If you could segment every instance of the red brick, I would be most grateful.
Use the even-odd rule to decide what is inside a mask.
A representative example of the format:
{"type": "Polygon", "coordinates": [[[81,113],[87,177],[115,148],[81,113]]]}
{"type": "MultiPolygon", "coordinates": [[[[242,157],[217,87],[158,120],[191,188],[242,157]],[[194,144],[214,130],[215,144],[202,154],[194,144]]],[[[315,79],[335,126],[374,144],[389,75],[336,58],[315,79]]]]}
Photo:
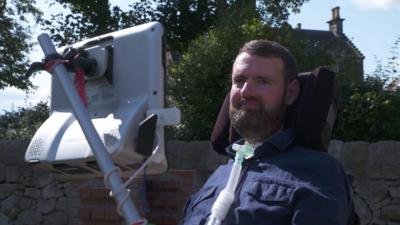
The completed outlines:
{"type": "Polygon", "coordinates": [[[91,214],[89,213],[92,211],[88,208],[79,208],[78,210],[79,218],[84,219],[89,219],[91,218],[91,214]]]}
{"type": "Polygon", "coordinates": [[[90,197],[93,199],[105,199],[106,197],[106,189],[104,188],[94,188],[92,189],[91,189],[90,193],[90,197]]]}
{"type": "Polygon", "coordinates": [[[170,174],[175,175],[188,180],[193,180],[197,175],[197,171],[195,170],[181,170],[171,169],[167,172],[170,174]]]}
{"type": "Polygon", "coordinates": [[[179,186],[177,181],[175,180],[167,180],[169,181],[165,181],[161,182],[161,187],[165,188],[163,189],[171,190],[175,190],[179,189],[179,186]]]}
{"type": "Polygon", "coordinates": [[[82,225],[96,225],[95,221],[91,220],[82,220],[81,223],[82,221],[82,225]]]}
{"type": "Polygon", "coordinates": [[[156,198],[152,199],[148,199],[150,200],[148,201],[151,209],[155,208],[162,209],[176,209],[183,208],[184,204],[184,203],[175,202],[174,200],[161,198],[156,198]]]}
{"type": "Polygon", "coordinates": [[[89,198],[90,198],[90,191],[91,191],[89,187],[83,187],[79,189],[79,196],[84,199],[89,198]]]}
{"type": "Polygon", "coordinates": [[[95,225],[124,225],[124,222],[108,221],[96,221],[95,225]]]}
{"type": "Polygon", "coordinates": [[[97,220],[101,220],[105,219],[105,210],[101,208],[97,209],[92,208],[91,211],[91,218],[97,220]]]}
{"type": "Polygon", "coordinates": [[[147,198],[148,200],[155,199],[164,199],[168,201],[179,202],[177,203],[185,202],[192,193],[191,190],[187,190],[183,189],[184,190],[174,191],[150,191],[150,189],[147,193],[147,198]]]}
{"type": "Polygon", "coordinates": [[[177,217],[179,216],[173,215],[168,215],[156,214],[152,214],[154,215],[149,215],[147,219],[148,219],[149,223],[152,223],[158,225],[177,225],[180,220],[181,219],[177,217]]]}
{"type": "Polygon", "coordinates": [[[147,186],[148,190],[163,190],[161,191],[170,190],[178,190],[179,188],[179,187],[178,183],[174,180],[170,179],[171,180],[152,180],[148,181],[147,186]]]}
{"type": "Polygon", "coordinates": [[[123,218],[121,218],[116,210],[117,209],[106,209],[105,212],[105,220],[120,220],[123,218]]]}

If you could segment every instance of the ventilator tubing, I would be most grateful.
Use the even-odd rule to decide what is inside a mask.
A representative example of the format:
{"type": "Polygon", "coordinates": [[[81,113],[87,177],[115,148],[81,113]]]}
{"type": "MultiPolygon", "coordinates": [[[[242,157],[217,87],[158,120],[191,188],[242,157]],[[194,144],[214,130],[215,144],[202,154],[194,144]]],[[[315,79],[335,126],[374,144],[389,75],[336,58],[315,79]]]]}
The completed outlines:
{"type": "Polygon", "coordinates": [[[211,210],[211,215],[208,221],[207,225],[217,225],[221,224],[221,222],[226,216],[233,202],[234,198],[234,193],[238,183],[240,177],[244,155],[238,151],[227,183],[224,189],[222,190],[217,199],[214,203],[211,210]]]}

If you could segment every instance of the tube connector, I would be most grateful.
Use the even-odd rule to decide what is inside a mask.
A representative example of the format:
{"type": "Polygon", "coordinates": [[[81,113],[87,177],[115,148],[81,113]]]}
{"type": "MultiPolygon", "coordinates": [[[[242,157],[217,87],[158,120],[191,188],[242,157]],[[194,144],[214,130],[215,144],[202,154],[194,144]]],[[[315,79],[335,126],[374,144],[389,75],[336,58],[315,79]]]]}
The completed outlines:
{"type": "Polygon", "coordinates": [[[233,144],[232,149],[236,151],[235,161],[234,162],[225,188],[221,191],[213,205],[211,209],[211,215],[206,225],[219,225],[226,216],[234,200],[235,195],[234,194],[240,177],[242,166],[243,160],[246,159],[251,158],[254,154],[255,149],[259,146],[259,144],[253,145],[248,144],[246,141],[244,145],[233,144]]]}

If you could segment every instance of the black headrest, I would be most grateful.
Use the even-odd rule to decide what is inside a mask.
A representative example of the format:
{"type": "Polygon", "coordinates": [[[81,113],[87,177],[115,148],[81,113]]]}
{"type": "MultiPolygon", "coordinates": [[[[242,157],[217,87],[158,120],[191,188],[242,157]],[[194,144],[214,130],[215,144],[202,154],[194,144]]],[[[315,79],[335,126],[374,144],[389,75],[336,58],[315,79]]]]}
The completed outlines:
{"type": "MultiPolygon", "coordinates": [[[[298,97],[294,103],[288,108],[285,119],[285,127],[294,129],[295,139],[294,144],[321,151],[326,151],[328,147],[331,136],[333,126],[336,119],[337,110],[338,90],[336,84],[334,72],[322,67],[320,67],[311,72],[299,73],[298,78],[300,85],[300,92],[298,97]]],[[[221,154],[225,154],[225,148],[242,137],[240,136],[230,124],[229,113],[229,92],[221,108],[211,136],[211,143],[214,150],[221,154]]]]}

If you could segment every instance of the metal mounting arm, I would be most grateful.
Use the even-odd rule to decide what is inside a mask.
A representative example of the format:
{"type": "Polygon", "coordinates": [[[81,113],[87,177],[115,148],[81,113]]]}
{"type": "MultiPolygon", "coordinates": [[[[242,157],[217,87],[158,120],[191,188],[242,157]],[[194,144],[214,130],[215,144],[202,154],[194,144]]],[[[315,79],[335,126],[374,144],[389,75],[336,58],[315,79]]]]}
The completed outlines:
{"type": "MultiPolygon", "coordinates": [[[[74,116],[78,121],[85,136],[91,148],[101,170],[103,174],[109,174],[107,181],[108,186],[111,188],[112,192],[116,194],[115,198],[117,203],[121,205],[121,211],[127,225],[136,225],[147,224],[146,220],[142,219],[138,213],[131,198],[125,198],[125,196],[129,194],[126,189],[120,190],[123,185],[123,181],[115,168],[114,164],[93,125],[86,109],[81,101],[77,92],[75,89],[69,74],[63,64],[56,64],[53,69],[52,73],[60,83],[62,90],[71,106],[74,116]]],[[[57,54],[56,50],[50,38],[47,34],[40,34],[38,38],[39,43],[45,55],[57,54]]]]}

